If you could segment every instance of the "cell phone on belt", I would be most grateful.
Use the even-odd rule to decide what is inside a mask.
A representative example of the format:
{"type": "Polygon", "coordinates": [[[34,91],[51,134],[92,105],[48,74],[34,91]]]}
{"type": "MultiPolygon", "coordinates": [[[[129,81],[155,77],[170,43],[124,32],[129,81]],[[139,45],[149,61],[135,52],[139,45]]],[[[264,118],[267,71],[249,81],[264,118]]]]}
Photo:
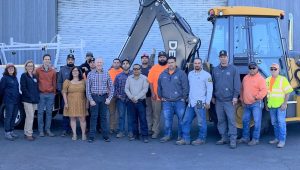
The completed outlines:
{"type": "Polygon", "coordinates": [[[197,100],[196,107],[198,108],[202,108],[203,106],[203,104],[201,100],[197,100]]]}

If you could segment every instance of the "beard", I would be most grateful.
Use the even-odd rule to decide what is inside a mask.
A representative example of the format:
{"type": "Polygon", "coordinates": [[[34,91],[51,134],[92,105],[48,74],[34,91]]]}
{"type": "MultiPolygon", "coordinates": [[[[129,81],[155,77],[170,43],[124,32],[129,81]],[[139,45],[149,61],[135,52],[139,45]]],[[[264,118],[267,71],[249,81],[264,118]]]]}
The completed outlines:
{"type": "Polygon", "coordinates": [[[165,66],[167,63],[167,61],[158,61],[158,64],[162,66],[165,66]]]}
{"type": "Polygon", "coordinates": [[[74,64],[67,64],[68,67],[74,67],[74,64]]]}

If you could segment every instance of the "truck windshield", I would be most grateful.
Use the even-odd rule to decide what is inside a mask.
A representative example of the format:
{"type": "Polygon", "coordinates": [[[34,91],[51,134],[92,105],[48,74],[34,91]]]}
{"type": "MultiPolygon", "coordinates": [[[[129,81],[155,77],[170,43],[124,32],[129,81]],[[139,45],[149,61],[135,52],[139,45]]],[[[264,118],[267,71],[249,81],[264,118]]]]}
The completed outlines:
{"type": "Polygon", "coordinates": [[[208,55],[209,55],[208,57],[210,64],[212,64],[213,67],[217,66],[219,64],[219,60],[218,55],[219,51],[224,50],[228,51],[229,45],[228,47],[229,37],[229,32],[228,19],[227,17],[225,18],[218,18],[215,22],[214,28],[211,40],[211,43],[208,55]]]}
{"type": "Polygon", "coordinates": [[[253,47],[254,57],[257,62],[258,62],[260,67],[265,74],[269,75],[269,68],[272,63],[279,63],[279,58],[280,58],[284,55],[282,47],[280,34],[278,20],[275,18],[258,18],[253,17],[251,18],[252,26],[252,33],[253,47]]]}

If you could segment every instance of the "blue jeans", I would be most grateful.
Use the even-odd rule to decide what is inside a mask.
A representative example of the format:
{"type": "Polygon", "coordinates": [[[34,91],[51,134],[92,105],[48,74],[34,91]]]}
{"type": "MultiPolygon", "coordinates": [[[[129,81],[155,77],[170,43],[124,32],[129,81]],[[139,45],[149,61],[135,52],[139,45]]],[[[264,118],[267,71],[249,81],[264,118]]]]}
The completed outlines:
{"type": "Polygon", "coordinates": [[[198,135],[198,139],[206,141],[207,132],[206,113],[206,112],[205,108],[201,108],[193,107],[188,106],[185,113],[183,120],[182,126],[183,138],[186,142],[190,142],[191,141],[190,136],[190,129],[191,131],[192,122],[195,116],[197,117],[198,126],[199,130],[198,135]]]}
{"type": "Polygon", "coordinates": [[[119,117],[119,132],[120,132],[124,133],[125,131],[125,124],[126,120],[125,122],[126,115],[127,113],[127,118],[128,132],[129,132],[133,133],[132,124],[133,124],[132,119],[132,113],[131,115],[129,111],[128,110],[128,106],[127,108],[128,102],[124,101],[123,101],[120,99],[116,99],[117,111],[118,109],[119,117]]]}
{"type": "Polygon", "coordinates": [[[178,137],[182,137],[182,123],[183,117],[185,110],[185,102],[184,102],[180,100],[173,102],[167,101],[163,101],[162,104],[162,110],[164,117],[164,136],[172,137],[172,128],[174,112],[177,116],[178,120],[178,137]]]}
{"type": "Polygon", "coordinates": [[[96,104],[95,106],[90,106],[90,110],[91,114],[90,119],[90,126],[89,137],[91,138],[95,138],[96,129],[98,116],[100,114],[101,123],[101,127],[103,136],[103,138],[108,138],[108,126],[107,117],[108,107],[105,103],[105,101],[107,97],[107,95],[103,95],[101,96],[92,94],[92,97],[96,104]]]}
{"type": "Polygon", "coordinates": [[[5,111],[4,126],[5,132],[10,132],[14,130],[15,120],[17,116],[18,110],[18,104],[5,104],[5,111]]]}
{"type": "Polygon", "coordinates": [[[250,129],[251,113],[253,114],[254,124],[254,128],[253,132],[252,139],[259,140],[260,138],[260,134],[262,115],[262,109],[263,105],[262,101],[258,101],[252,104],[245,104],[244,108],[243,106],[244,111],[243,116],[243,138],[249,140],[250,138],[250,129]]]}
{"type": "Polygon", "coordinates": [[[141,135],[144,136],[148,136],[148,127],[146,117],[146,101],[144,100],[140,100],[136,103],[134,103],[131,101],[128,102],[128,111],[131,115],[132,121],[132,125],[133,135],[138,136],[139,134],[138,125],[140,125],[141,135]]]}
{"type": "Polygon", "coordinates": [[[46,118],[45,129],[46,131],[50,131],[51,124],[52,118],[52,113],[54,101],[54,93],[40,93],[40,100],[38,106],[38,128],[39,132],[43,132],[44,128],[44,109],[46,109],[46,118]]]}
{"type": "Polygon", "coordinates": [[[285,122],[286,114],[286,110],[282,110],[279,108],[270,108],[269,111],[270,109],[271,124],[272,124],[274,128],[275,138],[279,140],[280,141],[285,142],[286,138],[286,120],[285,122]]]}

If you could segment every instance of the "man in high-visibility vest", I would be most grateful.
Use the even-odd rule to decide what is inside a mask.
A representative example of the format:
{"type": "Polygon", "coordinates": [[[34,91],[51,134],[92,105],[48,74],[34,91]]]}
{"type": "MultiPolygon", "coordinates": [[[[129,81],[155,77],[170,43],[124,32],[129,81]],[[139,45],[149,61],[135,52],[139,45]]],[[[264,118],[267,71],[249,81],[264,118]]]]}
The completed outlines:
{"type": "Polygon", "coordinates": [[[274,63],[270,66],[270,70],[272,75],[266,79],[266,83],[268,92],[267,97],[267,106],[270,112],[271,122],[274,128],[275,138],[275,139],[268,142],[271,144],[277,144],[278,149],[279,148],[283,148],[285,146],[286,134],[286,122],[285,120],[286,116],[287,102],[289,98],[289,94],[293,91],[293,89],[290,84],[286,78],[286,77],[279,75],[280,68],[278,64],[274,63]]]}

